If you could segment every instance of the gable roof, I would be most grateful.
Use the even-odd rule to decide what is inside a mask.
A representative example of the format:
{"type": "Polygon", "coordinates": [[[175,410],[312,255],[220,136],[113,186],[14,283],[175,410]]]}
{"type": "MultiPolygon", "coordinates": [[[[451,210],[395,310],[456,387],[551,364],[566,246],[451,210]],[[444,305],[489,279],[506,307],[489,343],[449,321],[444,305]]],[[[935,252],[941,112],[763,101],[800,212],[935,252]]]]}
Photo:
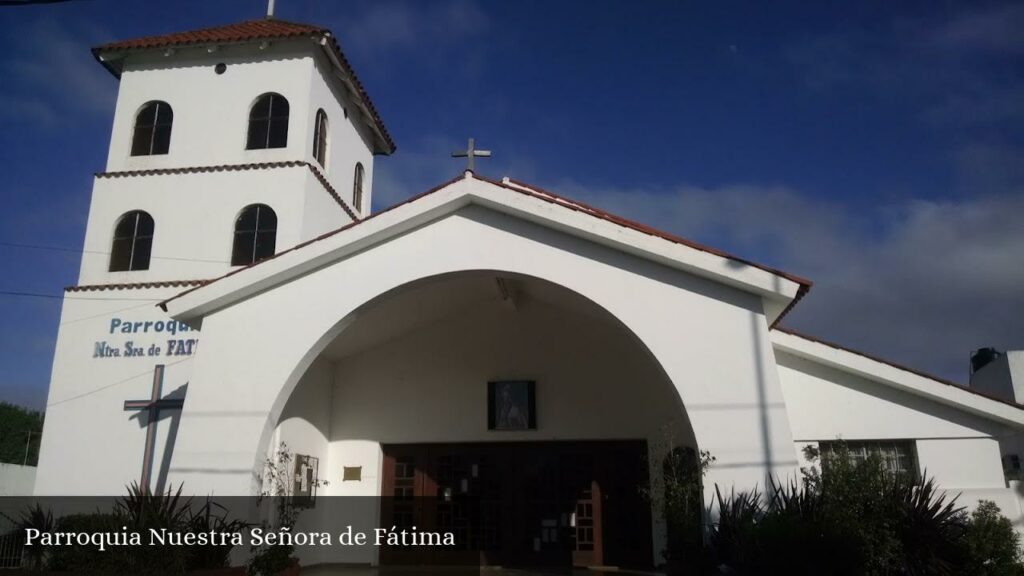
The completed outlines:
{"type": "Polygon", "coordinates": [[[774,304],[767,312],[774,323],[811,287],[811,282],[800,277],[744,260],[694,242],[648,227],[544,190],[507,179],[495,181],[467,173],[380,212],[305,242],[252,265],[234,270],[210,282],[183,292],[161,303],[161,307],[179,319],[189,320],[229,305],[234,301],[284,282],[344,256],[440,218],[470,204],[477,204],[626,252],[751,292],[774,304]],[[561,209],[551,211],[551,204],[561,209]]]}
{"type": "Polygon", "coordinates": [[[789,329],[776,326],[771,330],[771,339],[774,347],[778,350],[918,396],[1007,424],[1024,426],[1024,405],[1010,402],[900,364],[789,329]]]}
{"type": "Polygon", "coordinates": [[[377,152],[387,154],[393,153],[396,147],[388,131],[365,90],[340,48],[336,39],[328,29],[320,26],[293,22],[268,17],[264,19],[245,21],[231,24],[188,31],[149,36],[114,42],[94,47],[92,51],[94,57],[116,77],[120,78],[123,61],[118,55],[136,51],[214,44],[236,44],[308,37],[319,43],[333,64],[342,74],[342,80],[347,83],[356,97],[357,103],[371,121],[375,134],[380,140],[377,152]]]}

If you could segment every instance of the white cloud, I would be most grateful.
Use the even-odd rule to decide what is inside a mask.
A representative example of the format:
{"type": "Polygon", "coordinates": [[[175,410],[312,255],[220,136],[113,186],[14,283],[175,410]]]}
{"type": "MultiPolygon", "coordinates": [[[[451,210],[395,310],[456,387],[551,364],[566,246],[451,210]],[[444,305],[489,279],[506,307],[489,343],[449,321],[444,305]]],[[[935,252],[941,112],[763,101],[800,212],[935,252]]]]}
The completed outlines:
{"type": "MultiPolygon", "coordinates": [[[[715,188],[688,186],[617,189],[564,180],[550,184],[550,189],[617,214],[810,278],[816,285],[786,320],[784,324],[957,381],[965,381],[968,354],[975,348],[990,346],[1012,349],[1024,348],[1024,229],[1020,219],[1024,211],[1024,193],[967,197],[956,201],[904,200],[860,210],[784,186],[733,185],[715,188]]],[[[457,142],[434,136],[378,166],[375,203],[378,210],[439,183],[459,173],[444,159],[457,142]]],[[[490,166],[489,174],[509,166],[530,165],[507,160],[509,164],[490,166]]],[[[529,182],[529,176],[514,168],[507,172],[529,182]]]]}
{"type": "Polygon", "coordinates": [[[430,50],[457,45],[467,38],[480,35],[487,31],[489,23],[487,17],[475,2],[468,0],[445,0],[434,2],[412,2],[378,1],[363,5],[361,9],[346,9],[347,18],[340,15],[337,20],[341,25],[337,31],[342,47],[350,47],[364,54],[372,55],[394,51],[424,48],[430,50]]]}
{"type": "Polygon", "coordinates": [[[117,89],[116,81],[91,56],[90,47],[106,38],[103,32],[81,22],[71,25],[47,19],[40,19],[25,25],[18,33],[7,39],[12,49],[8,58],[0,65],[6,76],[7,92],[6,97],[34,115],[37,119],[62,120],[66,121],[81,113],[96,114],[108,114],[112,111],[117,89]]]}
{"type": "Polygon", "coordinates": [[[1024,51],[1024,36],[1021,32],[1024,27],[1024,5],[1015,4],[985,7],[960,15],[932,32],[928,38],[929,44],[940,49],[960,51],[996,52],[1000,53],[1024,51]]]}
{"type": "Polygon", "coordinates": [[[784,322],[817,335],[951,378],[965,381],[968,352],[979,347],[1024,348],[1024,230],[1019,217],[1024,213],[1024,194],[982,197],[950,202],[909,201],[875,208],[866,214],[854,215],[847,207],[784,187],[733,186],[711,189],[686,186],[663,190],[612,190],[565,182],[552,188],[595,205],[681,235],[792,271],[816,281],[811,293],[784,322]]]}
{"type": "Polygon", "coordinates": [[[37,100],[9,95],[0,95],[0,122],[25,122],[41,128],[49,128],[57,124],[57,114],[53,107],[37,100]]]}
{"type": "Polygon", "coordinates": [[[999,127],[999,123],[1024,117],[1019,103],[1024,90],[1024,80],[1019,76],[1017,59],[1024,48],[1024,6],[1012,4],[983,8],[967,5],[946,11],[934,11],[914,18],[897,18],[887,22],[848,26],[838,31],[808,36],[788,46],[785,56],[804,83],[811,89],[824,92],[855,90],[889,100],[895,97],[912,103],[919,112],[919,118],[934,125],[955,128],[999,127]]]}

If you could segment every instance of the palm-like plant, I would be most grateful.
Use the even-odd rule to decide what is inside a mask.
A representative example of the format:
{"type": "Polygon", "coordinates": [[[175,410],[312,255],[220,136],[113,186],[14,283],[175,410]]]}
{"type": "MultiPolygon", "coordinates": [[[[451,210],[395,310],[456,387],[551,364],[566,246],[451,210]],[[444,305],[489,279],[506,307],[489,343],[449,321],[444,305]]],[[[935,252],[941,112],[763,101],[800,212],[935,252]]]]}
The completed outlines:
{"type": "MultiPolygon", "coordinates": [[[[194,511],[190,511],[186,524],[191,533],[240,533],[250,526],[249,524],[239,519],[228,520],[228,509],[208,498],[203,506],[194,511]]],[[[227,565],[232,545],[217,546],[212,544],[205,546],[194,546],[189,557],[188,564],[189,569],[208,569],[224,567],[227,565]]]]}
{"type": "MultiPolygon", "coordinates": [[[[49,509],[45,509],[37,502],[33,507],[30,507],[23,511],[15,523],[20,534],[24,535],[28,529],[35,529],[42,533],[52,532],[55,524],[52,513],[49,509]]],[[[24,567],[31,571],[42,571],[45,554],[45,547],[38,545],[24,547],[23,558],[24,567]]]]}
{"type": "MultiPolygon", "coordinates": [[[[715,554],[717,563],[740,569],[747,566],[756,566],[761,556],[760,544],[758,536],[758,524],[764,516],[766,511],[764,507],[761,493],[756,489],[750,492],[730,493],[728,498],[724,497],[716,484],[717,521],[712,525],[711,544],[715,554]]],[[[708,515],[712,517],[715,511],[709,509],[708,515]]]]}
{"type": "Polygon", "coordinates": [[[966,554],[961,543],[966,530],[966,517],[961,507],[956,506],[958,497],[949,498],[937,488],[933,478],[927,478],[918,486],[905,477],[893,479],[890,497],[898,512],[896,523],[897,535],[902,545],[901,572],[910,575],[933,575],[940,576],[957,574],[966,554]]]}
{"type": "Polygon", "coordinates": [[[191,507],[191,498],[182,498],[183,484],[178,486],[176,492],[170,486],[165,493],[154,493],[147,489],[143,489],[134,481],[128,488],[128,494],[117,501],[114,507],[114,513],[127,521],[127,525],[140,531],[147,530],[151,528],[158,530],[162,528],[173,529],[183,526],[188,517],[191,507]]]}

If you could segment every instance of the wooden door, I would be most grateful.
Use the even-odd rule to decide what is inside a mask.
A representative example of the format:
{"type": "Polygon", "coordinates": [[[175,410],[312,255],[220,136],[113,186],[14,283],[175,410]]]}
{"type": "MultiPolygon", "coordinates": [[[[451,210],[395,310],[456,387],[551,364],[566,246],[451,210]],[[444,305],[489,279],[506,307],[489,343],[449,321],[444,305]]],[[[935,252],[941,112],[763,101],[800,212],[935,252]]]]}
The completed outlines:
{"type": "MultiPolygon", "coordinates": [[[[381,507],[383,526],[394,527],[398,530],[416,528],[421,531],[431,529],[430,515],[424,508],[428,501],[423,496],[426,492],[434,491],[432,478],[426,472],[426,453],[419,447],[411,445],[389,446],[384,455],[383,470],[381,507]]],[[[426,560],[421,549],[415,547],[403,548],[386,546],[381,548],[381,560],[386,563],[403,564],[419,564],[426,560]]]]}
{"type": "Polygon", "coordinates": [[[580,567],[599,566],[603,565],[603,548],[602,495],[600,485],[598,481],[592,479],[590,488],[583,491],[575,503],[575,509],[571,522],[573,541],[572,561],[573,566],[580,567]]]}
{"type": "Polygon", "coordinates": [[[455,548],[386,547],[381,550],[381,561],[387,564],[455,564],[558,567],[615,565],[620,566],[650,566],[650,506],[640,498],[640,487],[646,480],[646,444],[641,441],[572,441],[397,445],[385,445],[382,485],[381,525],[455,533],[455,548]]]}

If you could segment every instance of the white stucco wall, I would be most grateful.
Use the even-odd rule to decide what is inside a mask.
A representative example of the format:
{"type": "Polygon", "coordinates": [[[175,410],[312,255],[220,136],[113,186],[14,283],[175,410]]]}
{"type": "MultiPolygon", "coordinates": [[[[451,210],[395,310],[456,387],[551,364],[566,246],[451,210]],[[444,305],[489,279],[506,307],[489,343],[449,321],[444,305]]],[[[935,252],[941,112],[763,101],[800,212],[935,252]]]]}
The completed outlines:
{"type": "MultiPolygon", "coordinates": [[[[145,429],[135,413],[123,411],[123,401],[149,398],[155,364],[165,364],[164,395],[168,395],[188,382],[192,356],[199,333],[193,330],[170,334],[165,325],[171,319],[155,306],[156,302],[178,292],[181,288],[149,288],[68,293],[63,305],[47,402],[35,490],[36,495],[123,495],[127,485],[139,479],[145,438],[145,429]],[[96,356],[96,345],[102,342],[119,351],[120,356],[96,356]],[[144,351],[144,356],[132,357],[123,355],[128,342],[144,351]],[[126,333],[121,330],[126,324],[135,329],[138,322],[139,332],[126,333]],[[146,321],[164,323],[160,332],[152,323],[147,330],[146,321]],[[157,356],[148,355],[154,346],[161,348],[157,356]],[[111,331],[111,323],[114,319],[123,322],[111,331]]],[[[154,460],[166,472],[165,451],[173,424],[170,418],[158,423],[157,449],[154,460]]]]}
{"type": "MultiPolygon", "coordinates": [[[[647,353],[619,326],[597,309],[585,314],[524,297],[513,311],[493,290],[493,277],[485,278],[491,299],[471,302],[458,311],[345,357],[332,359],[323,356],[311,365],[285,406],[272,445],[284,442],[293,452],[319,457],[319,476],[330,483],[318,491],[322,495],[381,496],[382,443],[473,442],[622,439],[646,441],[653,468],[647,476],[660,473],[658,465],[669,445],[693,445],[692,435],[673,388],[647,353]],[[487,381],[500,379],[529,379],[537,382],[537,429],[526,431],[488,431],[487,426],[487,381]],[[342,481],[344,466],[362,467],[361,481],[342,481]]],[[[653,541],[652,557],[658,559],[664,546],[664,530],[657,510],[652,517],[653,541]]],[[[403,321],[387,313],[364,322],[403,321]]],[[[351,329],[357,339],[367,324],[358,322],[351,329]]]]}
{"type": "Polygon", "coordinates": [[[901,391],[877,382],[832,368],[777,350],[775,354],[784,394],[791,418],[793,433],[796,440],[826,440],[841,437],[848,440],[943,438],[990,438],[1005,432],[1005,427],[987,419],[901,391]]]}
{"type": "Polygon", "coordinates": [[[364,481],[368,486],[340,482],[343,466],[361,466],[372,473],[380,467],[375,447],[368,460],[346,449],[349,442],[397,443],[611,439],[646,439],[650,448],[663,450],[670,432],[683,445],[692,445],[693,439],[672,387],[649,357],[620,327],[600,318],[581,316],[538,301],[525,301],[518,310],[510,310],[495,299],[471,305],[453,315],[365,351],[335,361],[329,384],[322,376],[323,358],[314,363],[284,410],[278,436],[296,449],[317,450],[320,443],[330,443],[330,457],[321,463],[322,476],[333,481],[328,494],[379,494],[379,481],[374,477],[364,481]],[[537,381],[537,430],[491,432],[487,428],[486,382],[505,379],[527,379],[537,381]]]}
{"type": "Polygon", "coordinates": [[[167,57],[159,53],[136,53],[128,56],[121,76],[106,170],[117,171],[297,160],[313,161],[313,130],[316,111],[323,107],[329,116],[329,160],[325,174],[338,191],[351,191],[350,167],[360,160],[366,168],[368,186],[372,177],[372,155],[367,143],[369,132],[356,124],[365,120],[354,110],[338,79],[333,74],[319,46],[305,39],[273,42],[266,50],[250,45],[222,46],[211,54],[201,47],[180,48],[167,57]],[[287,146],[283,149],[245,150],[250,108],[257,96],[274,91],[289,101],[289,125],[287,146]],[[146,102],[162,100],[171,106],[174,116],[169,153],[164,155],[130,156],[131,143],[136,114],[146,102]],[[214,70],[216,63],[226,63],[226,71],[219,76],[214,70]],[[345,119],[343,106],[354,112],[345,119]]]}
{"type": "Polygon", "coordinates": [[[343,260],[206,317],[203,322],[204,341],[193,376],[198,412],[186,414],[175,467],[176,477],[205,493],[250,493],[253,462],[267,445],[281,409],[302,373],[326,344],[345,328],[345,322],[367,301],[420,278],[462,270],[494,269],[539,277],[574,290],[611,312],[649,348],[675,385],[693,425],[700,448],[710,450],[718,459],[709,476],[712,483],[743,487],[762,485],[767,471],[784,477],[793,474],[796,458],[778,382],[760,298],[481,208],[469,207],[463,211],[343,260]],[[226,425],[238,431],[214,446],[205,440],[226,425]],[[239,471],[214,475],[197,472],[213,466],[239,471]],[[205,411],[217,412],[219,419],[205,417],[205,411]],[[288,330],[267,329],[287,325],[288,330]]]}
{"type": "Polygon", "coordinates": [[[1007,426],[873,381],[784,352],[776,350],[780,378],[802,467],[810,465],[803,457],[803,447],[827,440],[905,440],[912,444],[916,453],[919,471],[935,479],[939,487],[969,510],[973,510],[981,499],[994,501],[1019,530],[1024,530],[1020,491],[1006,484],[1000,460],[1000,444],[1015,433],[1007,426]]]}
{"type": "Polygon", "coordinates": [[[200,48],[179,50],[169,57],[151,53],[130,55],[121,76],[106,171],[117,171],[188,166],[202,166],[300,159],[310,156],[311,126],[308,122],[309,95],[313,65],[311,51],[293,41],[287,45],[280,43],[271,50],[261,51],[255,46],[224,47],[212,55],[200,48]],[[287,147],[267,150],[245,150],[249,110],[256,97],[268,92],[277,92],[288,100],[290,117],[287,147]],[[175,112],[169,154],[131,157],[131,140],[136,114],[143,104],[153,100],[166,101],[175,112]],[[225,74],[217,75],[213,68],[220,61],[228,65],[225,74]]]}
{"type": "Polygon", "coordinates": [[[996,423],[842,371],[776,350],[780,379],[790,416],[795,442],[802,443],[841,439],[849,441],[866,440],[909,440],[915,443],[920,470],[928,470],[944,488],[1004,488],[1005,484],[998,455],[998,440],[1008,429],[996,423]]]}
{"type": "Polygon", "coordinates": [[[222,275],[233,268],[230,264],[235,222],[242,209],[251,204],[261,203],[270,206],[276,213],[278,220],[276,248],[281,251],[323,233],[340,227],[351,221],[340,205],[333,199],[306,166],[298,166],[239,171],[95,178],[78,284],[134,283],[167,280],[207,279],[222,275]],[[108,272],[114,228],[121,216],[132,210],[144,210],[154,218],[154,237],[150,265],[147,270],[108,272]]]}
{"type": "MultiPolygon", "coordinates": [[[[328,81],[334,73],[330,65],[323,56],[317,56],[312,74],[308,123],[310,127],[314,126],[316,111],[322,108],[327,114],[329,127],[328,156],[324,172],[341,197],[353,205],[354,168],[357,162],[363,164],[364,170],[362,216],[369,215],[371,205],[374,157],[365,142],[369,140],[359,133],[368,131],[346,96],[338,89],[337,81],[328,81]]],[[[316,162],[312,155],[312,146],[309,148],[309,162],[316,162]]],[[[312,144],[312,127],[308,133],[312,144]]]]}
{"type": "Polygon", "coordinates": [[[0,463],[0,496],[32,496],[37,472],[37,467],[5,463],[0,463]]]}

